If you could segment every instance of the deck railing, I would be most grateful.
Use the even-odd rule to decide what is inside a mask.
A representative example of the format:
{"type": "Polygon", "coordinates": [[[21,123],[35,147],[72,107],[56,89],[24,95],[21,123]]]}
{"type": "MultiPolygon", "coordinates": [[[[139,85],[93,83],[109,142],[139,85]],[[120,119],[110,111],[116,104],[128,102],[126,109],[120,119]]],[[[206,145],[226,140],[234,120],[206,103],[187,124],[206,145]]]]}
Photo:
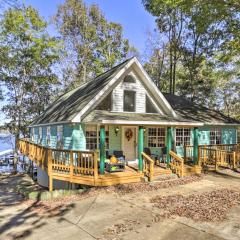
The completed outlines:
{"type": "Polygon", "coordinates": [[[178,175],[179,177],[183,177],[184,175],[184,159],[177,155],[175,152],[171,151],[169,153],[171,157],[170,167],[172,171],[178,175]]]}
{"type": "Polygon", "coordinates": [[[154,160],[150,159],[152,158],[146,154],[147,153],[142,152],[143,164],[143,171],[146,176],[147,176],[149,181],[152,181],[154,176],[154,160]]]}
{"type": "Polygon", "coordinates": [[[49,189],[52,190],[52,178],[57,175],[60,179],[64,179],[72,183],[73,178],[78,177],[85,176],[89,176],[92,181],[91,183],[97,180],[98,176],[98,156],[97,152],[89,151],[78,151],[62,149],[53,149],[30,142],[28,139],[22,139],[18,141],[18,148],[20,152],[24,155],[28,156],[29,159],[35,162],[38,166],[47,171],[50,179],[49,184],[49,189]]]}
{"type": "Polygon", "coordinates": [[[189,161],[189,160],[192,161],[193,161],[194,151],[194,146],[190,145],[184,145],[184,161],[185,163],[189,161]]]}
{"type": "Polygon", "coordinates": [[[224,167],[228,167],[234,169],[235,169],[239,166],[240,162],[240,152],[238,147],[240,146],[236,145],[230,144],[228,145],[215,145],[203,146],[199,146],[199,165],[204,166],[210,165],[214,165],[216,170],[217,170],[219,166],[224,167]]]}

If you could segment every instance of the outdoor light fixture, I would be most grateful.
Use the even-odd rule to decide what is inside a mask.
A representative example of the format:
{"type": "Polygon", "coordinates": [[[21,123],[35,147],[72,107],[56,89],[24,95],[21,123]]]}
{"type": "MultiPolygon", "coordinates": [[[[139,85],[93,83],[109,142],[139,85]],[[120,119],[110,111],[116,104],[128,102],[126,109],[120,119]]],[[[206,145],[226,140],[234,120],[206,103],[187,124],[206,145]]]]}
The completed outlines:
{"type": "Polygon", "coordinates": [[[119,127],[118,126],[115,128],[115,131],[116,137],[119,131],[119,127]]]}

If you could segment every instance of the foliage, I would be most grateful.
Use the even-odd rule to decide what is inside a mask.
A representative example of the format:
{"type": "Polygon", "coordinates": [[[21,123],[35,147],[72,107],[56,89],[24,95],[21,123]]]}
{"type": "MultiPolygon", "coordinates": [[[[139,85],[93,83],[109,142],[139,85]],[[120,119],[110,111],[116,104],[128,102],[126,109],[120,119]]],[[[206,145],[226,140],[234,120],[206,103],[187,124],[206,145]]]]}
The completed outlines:
{"type": "MultiPolygon", "coordinates": [[[[219,89],[225,86],[219,78],[219,72],[225,72],[231,80],[229,88],[237,92],[239,84],[239,51],[240,41],[239,37],[240,15],[239,16],[240,5],[238,1],[234,0],[208,0],[204,1],[194,0],[142,0],[146,10],[156,17],[157,30],[162,40],[157,47],[160,52],[164,53],[164,61],[166,66],[165,73],[159,81],[168,82],[169,92],[184,95],[188,97],[193,101],[204,103],[211,106],[218,104],[218,107],[226,108],[224,101],[213,101],[219,96],[216,90],[226,93],[224,89],[219,89]],[[206,92],[209,96],[206,102],[206,92]],[[234,82],[237,87],[232,87],[234,82]],[[227,71],[230,69],[234,69],[234,71],[227,71]]],[[[153,59],[150,54],[149,61],[150,66],[153,59]]],[[[153,73],[153,77],[158,73],[153,73]]]]}
{"type": "Polygon", "coordinates": [[[123,38],[122,29],[122,25],[112,22],[109,23],[96,4],[88,6],[81,0],[66,0],[65,3],[59,6],[58,11],[54,18],[54,22],[58,29],[62,40],[65,46],[64,59],[63,63],[62,63],[65,83],[66,87],[72,88],[87,81],[88,79],[100,74],[110,68],[115,64],[125,59],[131,51],[132,49],[129,44],[128,40],[123,38]]]}
{"type": "Polygon", "coordinates": [[[57,77],[53,72],[51,67],[59,59],[58,54],[58,41],[48,35],[46,31],[47,23],[42,19],[34,8],[23,6],[19,8],[11,8],[4,12],[0,27],[0,79],[3,82],[7,92],[5,96],[6,103],[2,110],[10,121],[8,125],[11,132],[18,138],[20,134],[26,134],[26,127],[32,119],[41,113],[46,105],[49,103],[50,95],[55,84],[57,84],[57,77]]]}

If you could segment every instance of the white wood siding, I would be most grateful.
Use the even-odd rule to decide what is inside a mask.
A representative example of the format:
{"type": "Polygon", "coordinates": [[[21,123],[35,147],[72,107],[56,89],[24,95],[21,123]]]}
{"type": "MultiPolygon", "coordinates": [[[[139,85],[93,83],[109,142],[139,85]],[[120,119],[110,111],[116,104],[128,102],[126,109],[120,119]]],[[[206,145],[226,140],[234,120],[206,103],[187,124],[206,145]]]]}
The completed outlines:
{"type": "Polygon", "coordinates": [[[139,113],[145,113],[146,111],[146,90],[133,72],[129,73],[136,79],[136,83],[128,83],[122,82],[113,90],[112,95],[112,111],[117,112],[123,112],[123,104],[124,94],[124,90],[128,90],[135,91],[136,93],[136,112],[139,113]]]}

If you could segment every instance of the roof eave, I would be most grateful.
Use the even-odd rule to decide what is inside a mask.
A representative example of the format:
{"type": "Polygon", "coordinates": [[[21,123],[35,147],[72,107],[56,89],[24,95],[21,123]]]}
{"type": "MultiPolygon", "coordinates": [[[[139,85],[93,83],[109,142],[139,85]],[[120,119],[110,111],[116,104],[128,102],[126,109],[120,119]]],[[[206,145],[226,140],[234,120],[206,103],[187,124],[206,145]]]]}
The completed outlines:
{"type": "Polygon", "coordinates": [[[237,126],[235,127],[240,126],[240,123],[224,123],[210,122],[205,122],[204,125],[209,126],[237,126]]]}

